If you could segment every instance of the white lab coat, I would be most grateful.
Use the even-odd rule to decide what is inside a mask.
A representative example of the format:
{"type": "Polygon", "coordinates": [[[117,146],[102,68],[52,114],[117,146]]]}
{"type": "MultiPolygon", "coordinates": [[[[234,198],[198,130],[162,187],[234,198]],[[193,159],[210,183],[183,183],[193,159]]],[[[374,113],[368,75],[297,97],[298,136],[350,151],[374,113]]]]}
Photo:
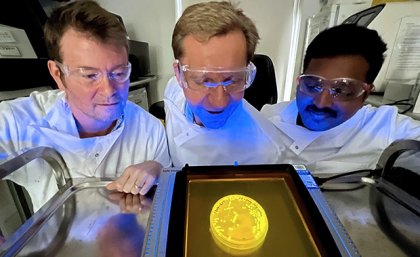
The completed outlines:
{"type": "MultiPolygon", "coordinates": [[[[41,93],[35,91],[30,96],[0,103],[0,161],[34,147],[43,146],[49,146],[60,152],[68,167],[72,177],[119,177],[127,166],[149,160],[156,160],[166,167],[171,166],[165,133],[162,123],[134,103],[127,102],[123,116],[113,131],[105,136],[80,139],[75,121],[62,91],[52,90],[41,93]]],[[[35,160],[7,177],[13,181],[25,187],[30,194],[35,211],[41,207],[56,191],[57,187],[49,165],[41,160],[35,160]]]]}
{"type": "Polygon", "coordinates": [[[275,142],[271,135],[277,129],[254,108],[244,100],[232,114],[224,126],[218,129],[211,129],[199,126],[188,119],[184,113],[186,102],[184,94],[174,76],[168,83],[165,92],[164,97],[166,117],[166,127],[169,149],[172,161],[175,167],[182,167],[186,164],[193,165],[232,165],[236,163],[240,164],[263,164],[276,163],[280,157],[282,149],[281,145],[275,142]]]}
{"type": "Polygon", "coordinates": [[[286,144],[287,150],[282,161],[286,163],[304,164],[314,173],[339,173],[363,169],[371,169],[375,168],[378,160],[384,149],[390,145],[393,141],[403,139],[420,139],[420,122],[413,119],[407,116],[398,114],[397,108],[389,106],[382,106],[378,108],[368,105],[364,106],[348,120],[340,125],[325,131],[311,131],[301,126],[296,125],[296,121],[298,113],[296,100],[289,102],[284,102],[273,105],[265,105],[261,111],[279,130],[277,135],[282,144],[286,144]]]}

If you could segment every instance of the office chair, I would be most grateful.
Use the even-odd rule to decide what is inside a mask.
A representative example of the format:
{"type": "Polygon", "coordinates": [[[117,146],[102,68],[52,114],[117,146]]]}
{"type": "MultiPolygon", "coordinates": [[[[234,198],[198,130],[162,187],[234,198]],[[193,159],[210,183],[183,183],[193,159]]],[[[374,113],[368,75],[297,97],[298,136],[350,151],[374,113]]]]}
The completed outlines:
{"type": "Polygon", "coordinates": [[[255,54],[252,61],[255,65],[257,69],[256,75],[254,80],[250,87],[246,89],[244,97],[246,100],[258,110],[261,110],[262,106],[266,104],[275,104],[278,98],[277,93],[277,89],[275,73],[274,66],[269,56],[262,54],[255,54]]]}
{"type": "Polygon", "coordinates": [[[149,113],[156,117],[157,118],[163,121],[165,120],[165,116],[166,116],[164,108],[164,101],[162,100],[157,102],[156,102],[152,104],[151,105],[149,108],[149,113]]]}
{"type": "MultiPolygon", "coordinates": [[[[262,106],[266,104],[272,104],[276,103],[278,98],[277,93],[277,89],[275,73],[274,66],[270,57],[266,55],[262,54],[255,54],[251,61],[255,64],[257,70],[256,75],[254,80],[250,87],[246,89],[244,97],[246,100],[258,110],[261,110],[262,106]]],[[[164,101],[159,101],[152,104],[149,109],[149,112],[156,117],[162,120],[165,120],[164,101]]]]}

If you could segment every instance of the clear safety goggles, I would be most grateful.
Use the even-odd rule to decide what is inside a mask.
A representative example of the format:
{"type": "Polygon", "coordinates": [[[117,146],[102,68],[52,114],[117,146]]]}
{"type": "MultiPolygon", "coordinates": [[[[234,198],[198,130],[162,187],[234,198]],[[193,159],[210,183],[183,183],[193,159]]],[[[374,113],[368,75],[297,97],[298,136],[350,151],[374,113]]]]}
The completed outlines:
{"type": "Polygon", "coordinates": [[[178,61],[179,70],[181,79],[183,83],[183,86],[194,91],[205,91],[209,89],[219,87],[217,86],[222,86],[227,93],[235,93],[243,91],[251,85],[255,77],[256,71],[255,65],[251,62],[246,67],[238,69],[227,70],[221,67],[209,68],[202,68],[192,69],[187,65],[183,65],[178,61]]]}
{"type": "Polygon", "coordinates": [[[354,99],[360,96],[365,92],[369,90],[373,89],[373,85],[355,79],[349,78],[341,78],[327,79],[321,76],[307,74],[303,74],[298,77],[297,81],[298,85],[298,90],[303,93],[307,95],[314,96],[318,95],[322,93],[324,89],[328,89],[329,94],[336,100],[341,101],[346,101],[354,99]]]}
{"type": "Polygon", "coordinates": [[[78,81],[79,83],[84,84],[91,85],[95,85],[99,84],[102,80],[105,73],[109,80],[118,83],[124,83],[129,79],[131,71],[131,64],[129,63],[126,65],[119,66],[109,72],[104,72],[99,69],[87,67],[82,67],[71,69],[68,66],[57,61],[55,61],[56,64],[65,76],[71,77],[78,81]]]}

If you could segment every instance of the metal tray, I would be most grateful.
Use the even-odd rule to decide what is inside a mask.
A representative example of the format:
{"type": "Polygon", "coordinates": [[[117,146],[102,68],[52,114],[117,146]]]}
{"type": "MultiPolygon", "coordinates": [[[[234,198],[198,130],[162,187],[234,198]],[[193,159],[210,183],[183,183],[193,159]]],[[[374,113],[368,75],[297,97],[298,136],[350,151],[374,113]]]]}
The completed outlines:
{"type": "Polygon", "coordinates": [[[150,197],[141,196],[108,191],[105,186],[109,183],[109,179],[74,179],[72,185],[67,186],[66,190],[62,190],[51,199],[6,241],[0,248],[0,256],[120,256],[140,256],[152,201],[150,197]]]}

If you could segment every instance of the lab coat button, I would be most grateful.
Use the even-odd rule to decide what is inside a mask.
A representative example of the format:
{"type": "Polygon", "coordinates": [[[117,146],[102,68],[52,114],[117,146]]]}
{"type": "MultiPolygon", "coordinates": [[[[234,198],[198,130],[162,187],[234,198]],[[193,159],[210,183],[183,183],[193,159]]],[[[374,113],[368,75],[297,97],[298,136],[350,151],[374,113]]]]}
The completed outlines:
{"type": "Polygon", "coordinates": [[[295,149],[299,149],[299,148],[296,144],[295,149]]]}
{"type": "Polygon", "coordinates": [[[99,157],[99,153],[97,153],[96,152],[95,157],[99,157]]]}

